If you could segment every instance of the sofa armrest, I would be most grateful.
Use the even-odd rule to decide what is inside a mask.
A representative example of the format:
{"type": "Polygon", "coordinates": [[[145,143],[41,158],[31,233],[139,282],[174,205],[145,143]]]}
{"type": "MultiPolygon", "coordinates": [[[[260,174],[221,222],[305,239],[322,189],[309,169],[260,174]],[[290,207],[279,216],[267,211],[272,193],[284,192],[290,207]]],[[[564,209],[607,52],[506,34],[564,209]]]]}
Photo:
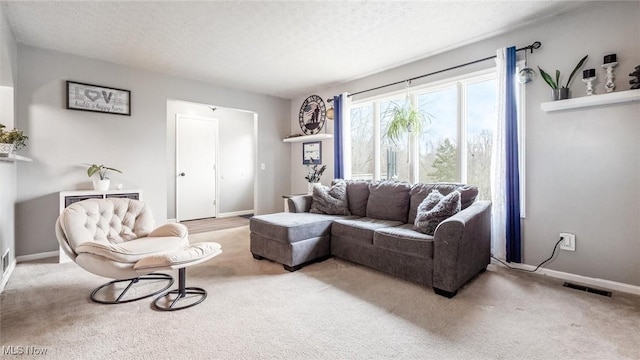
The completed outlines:
{"type": "Polygon", "coordinates": [[[445,220],[436,228],[434,235],[434,263],[433,288],[454,295],[460,287],[478,273],[485,270],[490,261],[491,249],[491,201],[476,201],[474,204],[445,220]]]}
{"type": "Polygon", "coordinates": [[[289,212],[296,213],[305,212],[309,212],[311,207],[312,199],[312,195],[301,195],[297,196],[294,196],[287,199],[289,212]]]}

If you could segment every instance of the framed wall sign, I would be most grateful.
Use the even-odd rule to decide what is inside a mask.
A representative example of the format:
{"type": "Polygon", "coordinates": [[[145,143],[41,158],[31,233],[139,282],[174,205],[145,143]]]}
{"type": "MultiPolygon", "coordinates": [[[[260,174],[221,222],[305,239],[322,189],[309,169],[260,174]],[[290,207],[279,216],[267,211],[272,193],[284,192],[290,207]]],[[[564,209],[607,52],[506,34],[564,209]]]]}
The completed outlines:
{"type": "Polygon", "coordinates": [[[67,109],[106,113],[131,116],[131,94],[129,90],[125,90],[75,82],[67,81],[67,109]]]}
{"type": "Polygon", "coordinates": [[[303,164],[306,165],[318,164],[322,164],[322,144],[321,140],[316,142],[309,142],[303,143],[303,164]]]}

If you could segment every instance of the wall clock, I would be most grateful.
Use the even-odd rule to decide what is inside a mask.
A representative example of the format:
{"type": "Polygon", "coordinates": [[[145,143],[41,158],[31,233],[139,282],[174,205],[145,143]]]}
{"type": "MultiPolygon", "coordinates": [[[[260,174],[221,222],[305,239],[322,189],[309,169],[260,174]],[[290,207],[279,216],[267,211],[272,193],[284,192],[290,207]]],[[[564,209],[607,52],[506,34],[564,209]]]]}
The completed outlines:
{"type": "Polygon", "coordinates": [[[305,135],[311,135],[319,133],[326,121],[326,110],[324,102],[320,96],[312,95],[305,99],[300,109],[299,116],[299,124],[302,130],[305,135]]]}

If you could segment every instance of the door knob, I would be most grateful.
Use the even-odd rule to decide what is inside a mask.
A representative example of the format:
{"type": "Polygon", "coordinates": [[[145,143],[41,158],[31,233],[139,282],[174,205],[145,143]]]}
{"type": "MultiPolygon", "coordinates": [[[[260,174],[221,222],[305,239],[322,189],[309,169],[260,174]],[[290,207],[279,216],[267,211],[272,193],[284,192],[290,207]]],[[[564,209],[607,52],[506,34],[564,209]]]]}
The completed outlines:
{"type": "Polygon", "coordinates": [[[186,174],[183,172],[182,171],[179,175],[179,176],[184,177],[186,174]]]}

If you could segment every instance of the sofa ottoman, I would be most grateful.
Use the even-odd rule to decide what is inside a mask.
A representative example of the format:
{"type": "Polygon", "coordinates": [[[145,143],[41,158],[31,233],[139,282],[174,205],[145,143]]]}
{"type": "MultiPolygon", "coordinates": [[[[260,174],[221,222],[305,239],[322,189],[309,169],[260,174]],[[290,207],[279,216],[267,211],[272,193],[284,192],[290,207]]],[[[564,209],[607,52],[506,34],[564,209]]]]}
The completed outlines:
{"type": "Polygon", "coordinates": [[[250,249],[254,258],[259,260],[265,258],[282,264],[287,271],[295,271],[308,263],[325,259],[330,256],[330,243],[331,225],[335,220],[352,218],[348,216],[332,215],[309,213],[277,213],[273,214],[253,216],[250,222],[250,249]]]}

